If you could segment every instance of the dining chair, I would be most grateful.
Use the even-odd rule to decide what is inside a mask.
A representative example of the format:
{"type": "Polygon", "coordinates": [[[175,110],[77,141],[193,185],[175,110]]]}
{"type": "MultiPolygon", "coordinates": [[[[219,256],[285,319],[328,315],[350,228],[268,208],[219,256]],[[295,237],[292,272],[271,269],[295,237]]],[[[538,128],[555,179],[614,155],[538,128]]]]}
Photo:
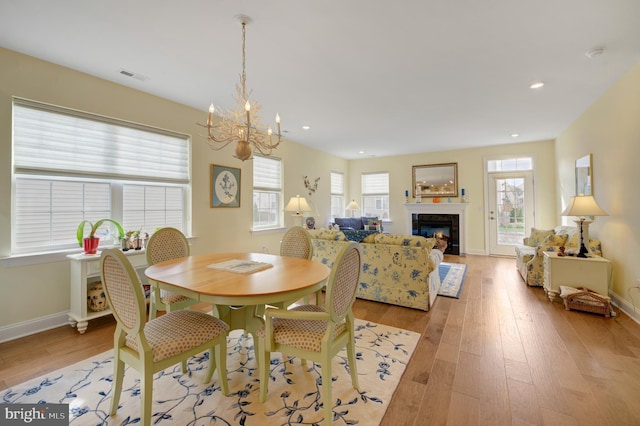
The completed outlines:
{"type": "Polygon", "coordinates": [[[267,396],[270,371],[271,352],[279,352],[284,355],[297,356],[304,360],[311,360],[321,365],[322,383],[321,390],[324,409],[324,417],[326,424],[333,424],[333,404],[331,394],[332,375],[331,362],[334,356],[346,346],[349,368],[353,388],[358,389],[358,381],[355,354],[354,319],[352,309],[362,264],[362,254],[360,246],[353,241],[342,248],[337,257],[328,279],[324,307],[316,305],[300,305],[288,310],[269,308],[265,309],[265,326],[256,333],[260,340],[258,358],[260,377],[260,401],[264,402],[267,396]]]}
{"type": "MultiPolygon", "coordinates": [[[[311,260],[313,256],[313,248],[311,235],[309,233],[306,229],[300,226],[293,226],[286,231],[281,241],[280,250],[280,255],[306,259],[311,260]]],[[[278,307],[285,308],[298,300],[296,300],[286,303],[287,302],[275,306],[278,307]]],[[[320,289],[316,294],[316,304],[319,304],[321,293],[320,289]]],[[[309,296],[305,295],[303,299],[304,304],[309,304],[309,296]]]]}
{"type": "Polygon", "coordinates": [[[313,250],[311,237],[308,231],[304,228],[300,226],[293,226],[287,230],[283,236],[280,247],[280,256],[289,256],[298,258],[311,259],[313,255],[313,250]]]}
{"type": "MultiPolygon", "coordinates": [[[[146,247],[146,253],[147,265],[150,266],[168,260],[189,256],[190,252],[189,242],[184,234],[178,229],[169,227],[165,227],[156,231],[150,238],[146,247]]],[[[149,319],[155,319],[158,310],[169,312],[186,308],[199,302],[198,301],[168,290],[160,289],[156,282],[150,281],[151,291],[150,298],[149,319]]]]}
{"type": "Polygon", "coordinates": [[[102,251],[100,262],[101,276],[107,299],[117,323],[114,335],[114,369],[111,400],[110,415],[114,416],[117,411],[122,388],[125,364],[138,371],[140,375],[141,424],[150,426],[151,418],[153,379],[154,374],[176,364],[181,362],[182,372],[186,374],[186,363],[189,358],[206,350],[209,354],[209,367],[204,379],[205,384],[209,382],[217,365],[220,384],[225,395],[229,394],[226,371],[226,342],[229,326],[218,318],[200,311],[188,310],[173,311],[152,320],[146,321],[146,306],[143,288],[135,270],[125,255],[118,249],[107,249],[102,251]]]}
{"type": "MultiPolygon", "coordinates": [[[[286,231],[281,241],[280,250],[280,256],[287,256],[311,260],[313,254],[313,249],[311,236],[307,230],[300,226],[293,226],[286,231]]],[[[276,308],[285,309],[300,299],[290,300],[291,301],[278,302],[268,305],[276,308]]],[[[256,308],[256,316],[263,317],[264,313],[265,305],[258,305],[256,308]]],[[[316,291],[316,305],[320,299],[322,290],[316,291]]],[[[304,295],[303,300],[303,304],[309,304],[309,295],[304,295]]],[[[247,334],[245,331],[245,338],[247,334]]]]}

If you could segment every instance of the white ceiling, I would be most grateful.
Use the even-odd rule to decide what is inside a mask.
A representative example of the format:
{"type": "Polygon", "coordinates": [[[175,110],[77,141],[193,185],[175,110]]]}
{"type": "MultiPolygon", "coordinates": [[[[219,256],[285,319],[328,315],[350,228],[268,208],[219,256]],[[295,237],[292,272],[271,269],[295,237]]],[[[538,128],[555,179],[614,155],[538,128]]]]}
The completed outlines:
{"type": "MultiPolygon", "coordinates": [[[[640,59],[640,0],[425,0],[421,1],[329,0],[253,0],[118,0],[98,1],[76,0],[0,0],[0,46],[201,109],[204,122],[209,104],[230,108],[241,69],[241,26],[234,17],[243,13],[254,19],[247,27],[247,85],[263,108],[263,123],[279,112],[287,138],[347,159],[405,154],[550,139],[554,138],[640,59]],[[604,46],[605,53],[590,60],[584,53],[595,46],[604,46]],[[119,74],[122,68],[149,78],[145,82],[119,74]],[[528,85],[537,79],[546,82],[544,89],[530,90],[528,85]]],[[[194,125],[194,136],[201,130],[194,125]]]]}

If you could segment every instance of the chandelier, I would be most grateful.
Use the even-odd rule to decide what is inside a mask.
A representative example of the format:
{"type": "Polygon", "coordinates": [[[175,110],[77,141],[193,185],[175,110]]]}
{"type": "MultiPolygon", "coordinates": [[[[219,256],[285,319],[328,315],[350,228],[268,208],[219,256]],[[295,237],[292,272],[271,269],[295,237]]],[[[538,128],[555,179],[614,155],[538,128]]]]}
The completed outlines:
{"type": "Polygon", "coordinates": [[[251,18],[245,15],[239,15],[235,17],[240,21],[242,28],[242,73],[240,77],[240,83],[236,85],[236,106],[234,110],[224,111],[220,110],[221,119],[218,124],[213,125],[213,115],[216,110],[212,102],[210,106],[206,125],[198,124],[207,128],[207,138],[210,149],[221,150],[231,143],[236,142],[235,157],[243,161],[251,159],[254,149],[265,155],[270,155],[273,150],[278,147],[281,141],[280,118],[276,113],[275,121],[277,128],[276,132],[269,126],[265,132],[258,113],[262,107],[254,99],[250,99],[251,91],[247,92],[246,87],[246,78],[245,63],[246,59],[245,48],[245,39],[246,25],[252,22],[251,18]]]}

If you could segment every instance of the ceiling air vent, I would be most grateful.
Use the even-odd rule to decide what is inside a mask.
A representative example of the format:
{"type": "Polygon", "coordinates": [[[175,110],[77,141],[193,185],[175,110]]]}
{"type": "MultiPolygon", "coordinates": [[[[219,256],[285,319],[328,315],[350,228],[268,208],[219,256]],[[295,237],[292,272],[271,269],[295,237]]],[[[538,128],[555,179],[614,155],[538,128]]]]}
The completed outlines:
{"type": "Polygon", "coordinates": [[[122,75],[136,79],[140,81],[145,81],[149,79],[150,78],[133,72],[122,69],[121,68],[120,73],[122,75]]]}

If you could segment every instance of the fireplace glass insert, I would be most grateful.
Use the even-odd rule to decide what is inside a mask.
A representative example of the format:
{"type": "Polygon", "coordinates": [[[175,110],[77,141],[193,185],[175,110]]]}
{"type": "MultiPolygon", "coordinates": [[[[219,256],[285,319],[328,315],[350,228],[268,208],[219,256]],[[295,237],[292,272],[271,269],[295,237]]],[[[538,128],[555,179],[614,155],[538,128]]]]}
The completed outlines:
{"type": "Polygon", "coordinates": [[[412,234],[422,236],[428,238],[435,238],[438,242],[437,247],[444,248],[443,252],[446,254],[460,255],[459,234],[459,215],[455,214],[424,214],[414,213],[412,216],[412,234]]]}

